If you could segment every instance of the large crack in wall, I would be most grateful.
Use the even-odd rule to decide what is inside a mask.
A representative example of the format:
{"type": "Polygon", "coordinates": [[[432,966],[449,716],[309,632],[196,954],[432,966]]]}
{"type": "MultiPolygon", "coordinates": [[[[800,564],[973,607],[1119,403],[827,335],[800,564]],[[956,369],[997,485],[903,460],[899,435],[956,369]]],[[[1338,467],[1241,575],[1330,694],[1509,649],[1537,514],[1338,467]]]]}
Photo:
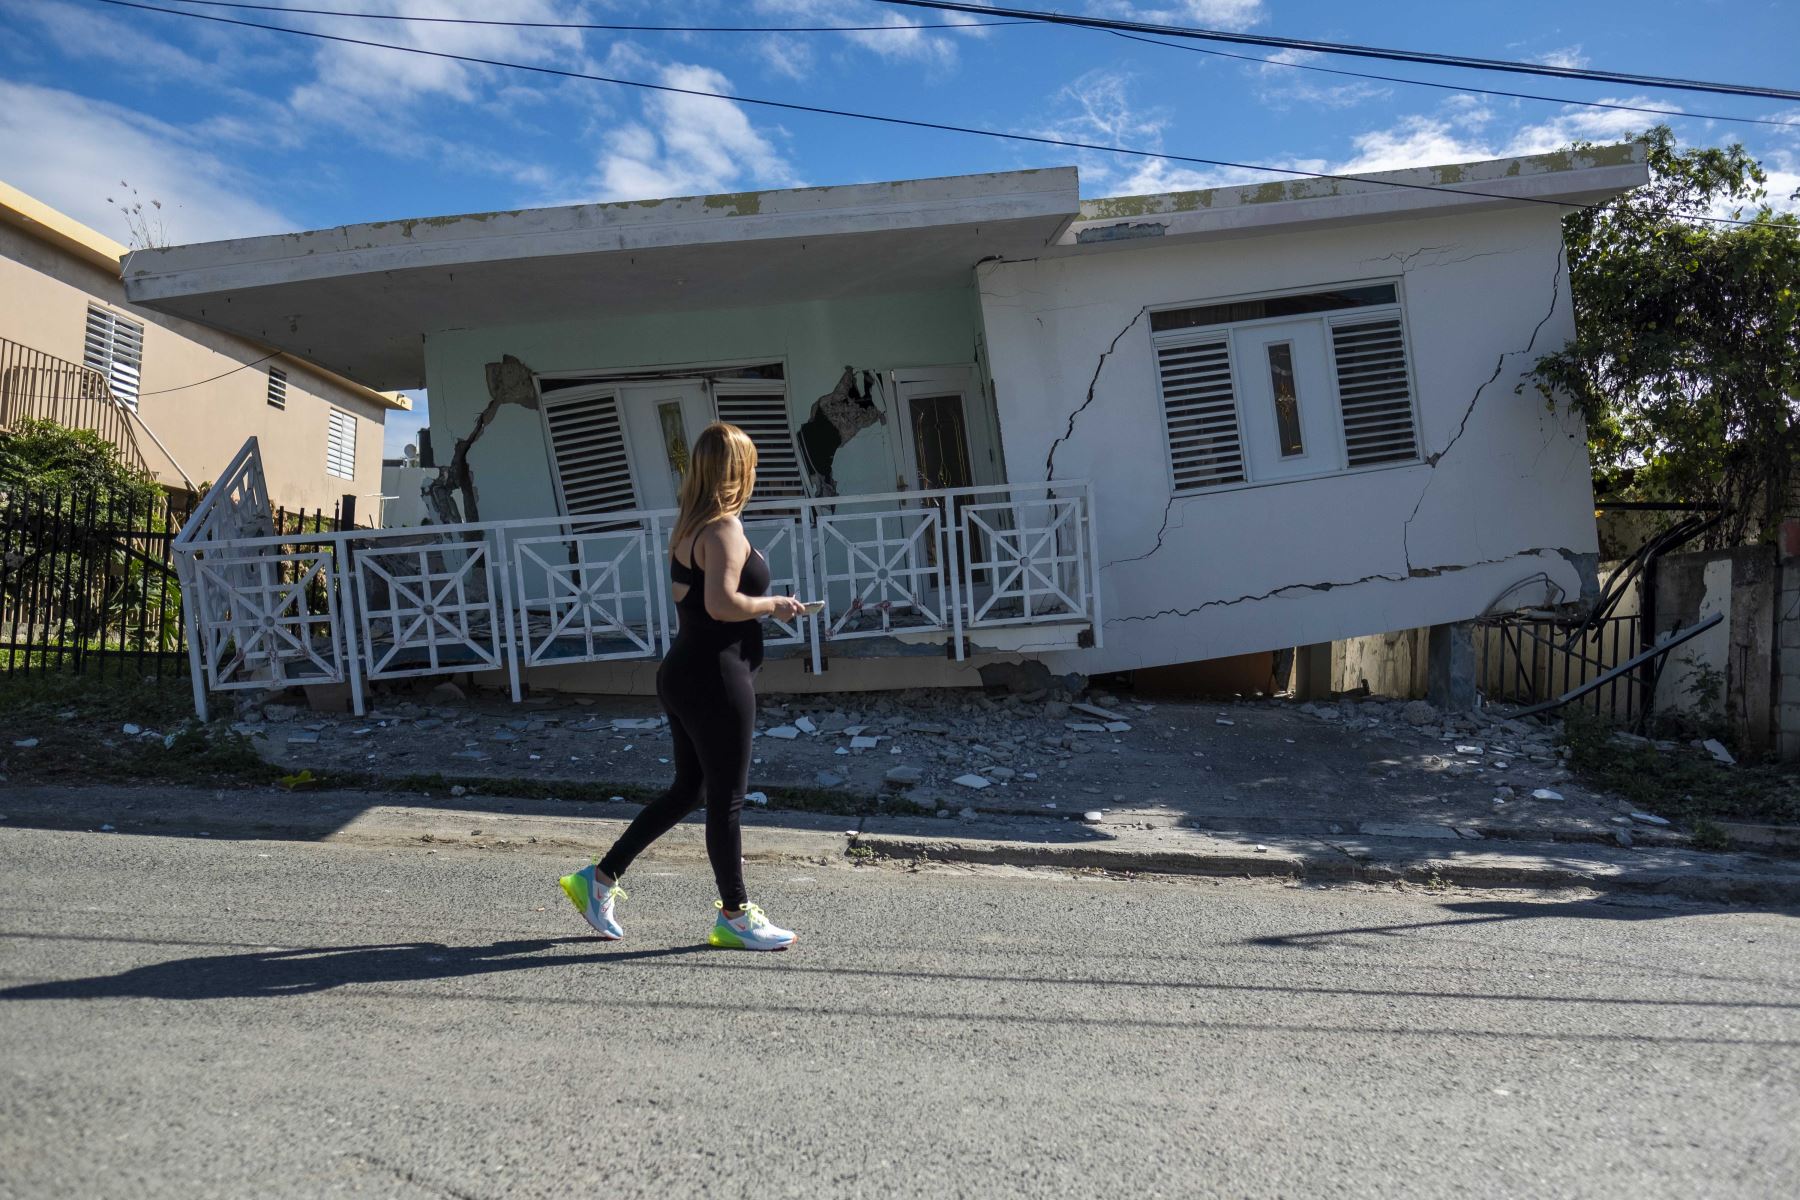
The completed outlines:
{"type": "Polygon", "coordinates": [[[1083,401],[1069,416],[1065,433],[1053,442],[1046,455],[1046,482],[1054,482],[1054,461],[1057,449],[1073,435],[1077,419],[1095,400],[1098,381],[1108,359],[1112,356],[1121,340],[1144,316],[1148,309],[1147,305],[1138,310],[1129,323],[1115,335],[1108,347],[1100,356],[1083,401]]]}
{"type": "Polygon", "coordinates": [[[470,432],[455,443],[450,460],[424,488],[425,507],[432,521],[439,524],[456,524],[479,521],[478,491],[469,462],[470,451],[496,418],[502,406],[515,404],[532,411],[539,410],[539,400],[532,370],[513,355],[504,355],[501,361],[486,363],[485,372],[490,401],[478,416],[470,432]]]}
{"type": "MultiPolygon", "coordinates": [[[[1374,582],[1401,582],[1417,578],[1432,578],[1486,566],[1514,561],[1520,558],[1555,555],[1567,561],[1576,553],[1566,548],[1534,546],[1503,557],[1430,567],[1410,568],[1406,574],[1376,573],[1349,580],[1295,583],[1285,584],[1265,592],[1225,599],[1210,600],[1188,609],[1164,609],[1153,613],[1109,619],[1104,624],[1113,625],[1157,620],[1166,617],[1188,617],[1211,608],[1236,606],[1240,604],[1274,598],[1291,592],[1302,591],[1324,592],[1374,582]]],[[[1502,594],[1509,594],[1521,584],[1502,594]]]]}
{"type": "MultiPolygon", "coordinates": [[[[1405,573],[1380,572],[1349,580],[1288,583],[1264,593],[1206,602],[1189,609],[1165,609],[1155,613],[1109,619],[1107,625],[1159,619],[1166,616],[1190,616],[1212,607],[1225,607],[1299,591],[1326,591],[1373,582],[1398,582],[1414,578],[1424,578],[1553,552],[1572,564],[1582,556],[1566,549],[1531,548],[1503,558],[1470,563],[1416,568],[1411,560],[1410,531],[1436,478],[1436,469],[1463,437],[1484,394],[1501,376],[1509,360],[1533,353],[1544,328],[1554,316],[1560,299],[1560,282],[1566,266],[1565,248],[1559,245],[1552,277],[1550,303],[1522,350],[1501,352],[1492,374],[1476,388],[1454,432],[1442,448],[1421,460],[1430,472],[1402,529],[1402,551],[1405,573]]],[[[1364,261],[1396,263],[1403,277],[1413,270],[1453,266],[1483,258],[1518,253],[1520,248],[1486,251],[1455,258],[1445,257],[1460,248],[1455,244],[1444,246],[1425,246],[1364,261]],[[1437,257],[1418,265],[1418,259],[1429,253],[1437,257]]],[[[1175,501],[1182,498],[1171,492],[1152,546],[1141,554],[1110,560],[1100,566],[1101,573],[1116,565],[1141,562],[1162,550],[1172,522],[1175,501]]],[[[1068,432],[1052,446],[1047,468],[1057,447],[1073,433],[1075,418],[1092,403],[1099,374],[1125,333],[1142,318],[1146,309],[1140,310],[1101,356],[1085,400],[1070,416],[1068,432]]]]}

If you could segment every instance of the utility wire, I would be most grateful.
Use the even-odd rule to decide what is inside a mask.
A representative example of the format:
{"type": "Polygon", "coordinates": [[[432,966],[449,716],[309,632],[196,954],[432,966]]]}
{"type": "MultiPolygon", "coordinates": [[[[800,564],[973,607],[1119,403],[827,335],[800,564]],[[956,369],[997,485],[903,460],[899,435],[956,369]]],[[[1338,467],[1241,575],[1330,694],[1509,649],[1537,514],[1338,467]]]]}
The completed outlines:
{"type": "Polygon", "coordinates": [[[1358,44],[1283,37],[1180,26],[940,0],[874,0],[879,3],[903,7],[1027,19],[1052,24],[1206,40],[1443,66],[1506,72],[1787,101],[1800,100],[1800,90],[1687,79],[1428,52],[1387,49],[1358,44]]]}
{"type": "MultiPolygon", "coordinates": [[[[258,366],[282,355],[284,351],[275,351],[262,357],[242,364],[216,375],[186,384],[136,393],[134,400],[146,397],[163,395],[188,390],[214,382],[250,368],[258,366]]],[[[61,393],[26,393],[8,392],[8,395],[39,400],[56,400],[64,398],[61,393]]],[[[106,375],[105,371],[83,365],[82,369],[106,375]]],[[[122,407],[128,407],[123,401],[114,399],[122,407]]],[[[110,379],[108,385],[110,393],[110,379]]]]}
{"type": "Polygon", "coordinates": [[[1574,106],[1651,114],[1658,116],[1800,128],[1800,121],[1729,115],[1550,96],[1371,73],[1229,52],[1202,46],[1171,42],[1117,30],[1108,30],[1112,35],[1128,40],[1166,48],[1263,65],[1297,69],[1338,76],[1431,88],[1453,92],[1538,101],[1574,106]]]}
{"type": "MultiPolygon", "coordinates": [[[[252,3],[241,0],[174,0],[194,6],[355,19],[510,28],[561,29],[583,31],[717,33],[769,33],[885,32],[1004,27],[1045,27],[1045,22],[1030,20],[974,21],[867,26],[687,26],[515,20],[376,13],[252,3]]],[[[1782,127],[1800,127],[1800,121],[1706,113],[1507,91],[1363,72],[1236,53],[1142,36],[1120,30],[1105,30],[1115,36],[1150,45],[1269,66],[1450,91],[1611,110],[1782,127]]]]}
{"type": "Polygon", "coordinates": [[[198,6],[301,15],[311,15],[383,21],[460,25],[626,32],[741,33],[905,32],[915,30],[963,29],[1008,26],[1028,26],[1040,24],[1034,20],[963,21],[923,22],[914,24],[777,26],[773,25],[671,25],[513,20],[360,12],[219,0],[175,0],[179,3],[198,6]]]}
{"type": "MultiPolygon", "coordinates": [[[[1601,205],[1539,197],[1487,192],[1473,189],[1281,167],[1157,151],[848,110],[704,90],[380,42],[156,6],[132,0],[94,0],[102,4],[307,38],[564,78],[586,80],[666,94],[677,94],[787,111],[868,121],[887,125],[955,133],[1039,145],[1107,153],[1131,157],[1338,182],[1348,182],[1405,190],[1545,205],[1567,210],[1590,211],[1601,205]]],[[[1737,226],[1755,225],[1757,221],[1693,215],[1691,221],[1737,226]]]]}

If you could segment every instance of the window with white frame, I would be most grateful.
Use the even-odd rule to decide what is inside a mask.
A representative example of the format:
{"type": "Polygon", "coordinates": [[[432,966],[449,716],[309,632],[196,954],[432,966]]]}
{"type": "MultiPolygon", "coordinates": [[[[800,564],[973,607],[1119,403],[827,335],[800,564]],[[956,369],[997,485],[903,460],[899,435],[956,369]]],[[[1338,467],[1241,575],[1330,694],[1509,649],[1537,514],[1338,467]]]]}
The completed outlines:
{"type": "Polygon", "coordinates": [[[1151,312],[1151,327],[1173,487],[1176,494],[1309,477],[1417,461],[1417,422],[1398,285],[1390,282],[1174,308],[1151,312]]]}
{"type": "Polygon", "coordinates": [[[267,392],[267,404],[278,409],[284,409],[286,405],[287,389],[287,373],[280,369],[272,366],[268,369],[267,392]]]}
{"type": "Polygon", "coordinates": [[[88,308],[83,357],[84,365],[102,374],[107,380],[113,395],[128,408],[135,410],[138,406],[143,349],[144,326],[102,307],[90,304],[88,308]]]}
{"type": "Polygon", "coordinates": [[[354,479],[356,475],[356,420],[353,414],[333,408],[328,410],[328,432],[326,468],[329,475],[346,479],[354,479]]]}

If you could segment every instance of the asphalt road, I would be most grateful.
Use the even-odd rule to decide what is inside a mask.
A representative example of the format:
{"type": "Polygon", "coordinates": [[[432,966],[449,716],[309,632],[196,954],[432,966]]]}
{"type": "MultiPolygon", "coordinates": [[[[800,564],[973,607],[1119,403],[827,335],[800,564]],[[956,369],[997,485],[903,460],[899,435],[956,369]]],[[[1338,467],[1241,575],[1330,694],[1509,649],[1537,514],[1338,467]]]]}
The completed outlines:
{"type": "Polygon", "coordinates": [[[792,953],[758,956],[697,948],[710,918],[710,883],[691,858],[645,859],[632,874],[625,944],[591,942],[553,882],[567,861],[532,853],[161,838],[0,828],[0,1196],[266,1197],[735,1196],[1793,1196],[1800,1188],[1800,920],[1684,905],[1293,888],[1271,883],[1122,881],[1043,874],[752,863],[752,893],[803,937],[792,953]]]}

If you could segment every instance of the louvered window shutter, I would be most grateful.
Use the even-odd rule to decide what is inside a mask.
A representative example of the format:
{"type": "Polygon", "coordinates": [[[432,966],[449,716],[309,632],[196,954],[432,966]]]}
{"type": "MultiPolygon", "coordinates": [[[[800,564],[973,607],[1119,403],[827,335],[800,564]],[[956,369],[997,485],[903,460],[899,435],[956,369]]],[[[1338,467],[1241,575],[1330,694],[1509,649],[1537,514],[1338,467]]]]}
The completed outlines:
{"type": "Polygon", "coordinates": [[[617,512],[637,507],[616,397],[609,392],[562,399],[546,397],[543,403],[553,462],[566,514],[573,516],[617,512]]]}
{"type": "Polygon", "coordinates": [[[268,372],[267,395],[267,401],[269,405],[278,409],[284,409],[286,404],[287,384],[287,374],[279,368],[270,367],[268,372]]]}
{"type": "Polygon", "coordinates": [[[786,393],[761,390],[738,390],[730,385],[720,384],[714,387],[718,419],[742,428],[756,446],[758,459],[755,499],[796,498],[806,495],[789,415],[786,393]]]}
{"type": "Polygon", "coordinates": [[[114,396],[127,407],[136,410],[139,398],[144,327],[102,308],[90,305],[88,309],[83,359],[84,365],[105,375],[114,396]]]}
{"type": "Polygon", "coordinates": [[[1334,325],[1332,334],[1348,466],[1354,468],[1417,458],[1416,428],[1400,317],[1391,316],[1369,321],[1334,325]]]}
{"type": "Polygon", "coordinates": [[[1222,337],[1208,342],[1158,347],[1157,358],[1165,426],[1176,494],[1245,481],[1243,451],[1227,339],[1222,337]]]}
{"type": "Polygon", "coordinates": [[[330,409],[328,419],[328,434],[326,468],[329,475],[345,479],[354,479],[356,474],[356,421],[354,415],[335,409],[330,409]]]}

